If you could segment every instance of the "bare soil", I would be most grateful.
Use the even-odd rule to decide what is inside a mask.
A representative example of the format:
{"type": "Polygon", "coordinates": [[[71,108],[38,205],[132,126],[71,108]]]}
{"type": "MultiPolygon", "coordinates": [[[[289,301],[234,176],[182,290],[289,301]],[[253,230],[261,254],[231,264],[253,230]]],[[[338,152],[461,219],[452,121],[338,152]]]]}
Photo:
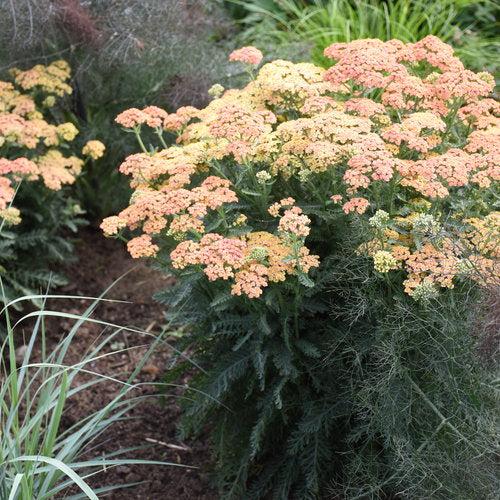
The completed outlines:
{"type": "MultiPolygon", "coordinates": [[[[148,361],[134,382],[149,382],[133,395],[152,395],[127,415],[134,418],[117,423],[103,436],[102,441],[88,456],[95,456],[130,447],[147,447],[128,453],[127,457],[162,461],[192,466],[192,468],[174,466],[128,465],[109,468],[87,482],[94,488],[110,485],[141,484],[107,494],[106,498],[125,500],[132,499],[145,499],[210,500],[218,498],[210,484],[211,459],[206,435],[197,441],[179,442],[176,429],[180,415],[178,400],[181,390],[162,402],[154,395],[159,393],[154,383],[160,381],[172,352],[170,345],[162,345],[148,361]]],[[[152,297],[155,292],[170,285],[169,278],[147,267],[145,263],[132,260],[120,242],[103,238],[99,231],[88,229],[80,233],[76,253],[77,260],[65,270],[71,284],[63,288],[62,293],[74,295],[98,296],[117,279],[122,277],[107,294],[108,298],[123,300],[130,303],[102,302],[92,316],[96,319],[124,326],[135,327],[154,333],[160,331],[164,321],[164,313],[161,305],[155,302],[152,297]]],[[[89,366],[93,371],[124,380],[138,364],[151,341],[150,335],[121,331],[104,352],[112,352],[129,346],[133,349],[100,359],[89,366]]],[[[106,404],[120,389],[120,385],[105,382],[77,395],[65,412],[63,424],[67,427],[106,404]]],[[[67,362],[77,362],[90,347],[112,331],[99,325],[88,323],[78,331],[68,355],[67,362]]],[[[62,299],[49,304],[54,309],[76,314],[84,311],[89,301],[62,299]]],[[[49,322],[49,343],[57,343],[72,325],[72,320],[57,320],[49,322]]]]}

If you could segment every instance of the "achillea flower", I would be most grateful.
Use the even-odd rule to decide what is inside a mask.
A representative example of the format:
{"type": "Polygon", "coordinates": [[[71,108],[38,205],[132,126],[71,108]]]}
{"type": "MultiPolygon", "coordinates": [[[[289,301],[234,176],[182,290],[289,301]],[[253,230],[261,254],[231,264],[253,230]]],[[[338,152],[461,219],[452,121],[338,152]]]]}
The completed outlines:
{"type": "Polygon", "coordinates": [[[36,158],[36,162],[39,168],[40,177],[43,179],[44,183],[49,189],[58,190],[65,184],[72,184],[76,181],[76,176],[80,174],[83,164],[82,160],[74,156],[64,157],[60,151],[55,149],[50,149],[43,155],[36,158]]]}
{"type": "Polygon", "coordinates": [[[125,128],[133,128],[139,125],[146,123],[150,118],[146,113],[136,108],[131,108],[122,112],[115,117],[115,122],[124,127],[125,128]]]}
{"type": "Polygon", "coordinates": [[[219,85],[218,83],[211,86],[208,91],[208,95],[214,98],[218,98],[221,97],[224,92],[225,88],[220,84],[219,85]]]}
{"type": "Polygon", "coordinates": [[[436,141],[434,136],[422,135],[422,131],[429,130],[440,132],[444,132],[446,125],[437,115],[429,112],[418,112],[410,115],[406,118],[402,120],[401,124],[394,124],[382,132],[382,137],[389,142],[398,145],[405,143],[409,149],[413,149],[419,152],[424,153],[437,146],[440,142],[439,136],[436,141]]]}
{"type": "Polygon", "coordinates": [[[268,210],[269,214],[273,216],[274,217],[278,217],[280,209],[284,207],[290,207],[294,205],[295,201],[293,198],[289,197],[290,198],[285,198],[277,202],[270,206],[268,210]]]}
{"type": "Polygon", "coordinates": [[[349,168],[345,171],[343,179],[350,187],[356,190],[360,188],[367,188],[372,181],[380,180],[387,182],[392,178],[396,162],[389,152],[384,150],[380,151],[367,152],[362,154],[353,156],[348,162],[349,168]]]}
{"type": "Polygon", "coordinates": [[[250,111],[236,104],[232,103],[218,110],[213,119],[209,125],[209,132],[215,138],[228,140],[227,151],[233,154],[239,162],[252,151],[251,145],[260,137],[273,131],[271,125],[276,122],[276,117],[271,111],[250,111]]]}
{"type": "Polygon", "coordinates": [[[496,211],[493,211],[483,218],[473,218],[465,220],[471,227],[464,233],[467,239],[473,246],[475,251],[485,256],[490,256],[496,258],[500,258],[500,212],[496,211]]]}
{"type": "Polygon", "coordinates": [[[292,251],[289,245],[281,238],[273,234],[264,231],[250,232],[246,237],[246,241],[247,245],[245,254],[247,261],[256,260],[262,263],[260,258],[254,254],[257,248],[260,256],[265,252],[266,258],[267,276],[270,282],[280,282],[285,280],[288,274],[293,274],[294,270],[294,264],[288,258],[292,251]]]}
{"type": "MultiPolygon", "coordinates": [[[[184,107],[169,115],[155,107],[125,112],[126,126],[145,124],[177,134],[176,145],[150,154],[129,155],[119,169],[132,178],[131,185],[136,190],[128,206],[117,216],[132,230],[172,236],[178,243],[171,255],[174,269],[195,266],[211,280],[227,280],[234,294],[255,298],[261,296],[265,288],[320,265],[318,256],[311,255],[301,241],[308,236],[312,222],[288,195],[293,193],[300,203],[316,205],[316,197],[325,213],[325,225],[340,215],[323,197],[332,191],[331,202],[341,205],[344,213],[363,215],[371,205],[376,215],[364,217],[375,230],[355,251],[373,257],[376,270],[384,273],[397,268],[407,275],[403,288],[417,299],[437,293],[440,287],[452,287],[466,257],[491,277],[500,274],[494,264],[497,252],[485,234],[495,217],[483,216],[487,209],[482,191],[500,180],[500,108],[494,99],[485,99],[494,85],[491,75],[467,71],[449,46],[432,36],[413,44],[397,41],[363,40],[333,45],[324,50],[335,64],[327,70],[308,63],[295,63],[279,60],[263,65],[250,83],[240,89],[213,88],[212,99],[204,109],[184,107]],[[465,222],[470,206],[474,206],[474,220],[460,236],[460,244],[453,245],[449,237],[447,219],[465,222]],[[234,207],[238,197],[226,177],[256,200],[234,207]],[[275,223],[254,217],[265,198],[269,214],[280,219],[275,223]],[[465,194],[474,202],[465,204],[456,198],[465,194]],[[211,226],[221,232],[204,234],[211,226]],[[260,230],[273,227],[274,233],[260,230]]],[[[57,144],[57,134],[20,99],[13,109],[15,88],[0,85],[0,142],[28,144],[33,149],[42,144],[57,144]]],[[[244,48],[232,54],[230,59],[257,65],[263,56],[254,48],[244,48]]],[[[115,223],[108,222],[108,231],[117,231],[115,223]]],[[[172,245],[172,238],[163,238],[162,245],[172,245]]]]}
{"type": "Polygon", "coordinates": [[[5,210],[10,202],[12,201],[14,197],[15,191],[12,186],[11,180],[5,177],[0,177],[0,210],[5,210]]]}
{"type": "Polygon", "coordinates": [[[431,96],[430,88],[419,77],[409,75],[392,82],[385,88],[381,98],[383,105],[398,109],[415,111],[426,108],[425,98],[431,96]]]}
{"type": "Polygon", "coordinates": [[[233,51],[229,56],[229,61],[236,61],[255,66],[259,65],[263,58],[262,52],[256,48],[252,46],[247,46],[233,51]]]}
{"type": "Polygon", "coordinates": [[[239,214],[234,221],[233,224],[234,227],[244,226],[247,222],[248,218],[245,214],[239,214]]]}
{"type": "Polygon", "coordinates": [[[412,287],[411,296],[417,301],[422,302],[426,302],[437,297],[438,295],[438,289],[431,280],[424,279],[421,283],[417,284],[413,289],[412,287]]]}
{"type": "Polygon", "coordinates": [[[296,236],[300,238],[304,238],[308,236],[310,231],[309,225],[311,221],[307,216],[303,214],[301,209],[295,206],[285,211],[279,222],[278,230],[284,233],[288,233],[296,236]]]}
{"type": "Polygon", "coordinates": [[[361,215],[366,211],[370,204],[368,200],[364,198],[356,198],[351,198],[351,199],[343,205],[343,211],[347,214],[352,213],[350,212],[355,212],[361,215]]]}
{"type": "Polygon", "coordinates": [[[203,271],[210,281],[218,279],[222,279],[226,280],[234,276],[235,269],[239,269],[244,263],[245,259],[245,249],[246,245],[242,240],[231,238],[227,238],[215,233],[208,233],[201,238],[199,243],[188,240],[182,242],[172,251],[170,255],[173,267],[177,269],[183,269],[189,265],[200,265],[204,266],[203,271]]]}
{"type": "Polygon", "coordinates": [[[347,112],[351,112],[364,117],[371,117],[380,114],[385,114],[386,110],[383,104],[378,103],[370,99],[366,98],[352,98],[345,102],[345,109],[347,112]]]}
{"type": "MultiPolygon", "coordinates": [[[[59,190],[63,185],[73,183],[81,171],[84,162],[75,156],[64,157],[60,150],[54,149],[64,141],[72,141],[78,133],[78,129],[70,122],[55,125],[46,121],[43,114],[44,108],[53,107],[57,101],[56,97],[71,92],[71,87],[66,83],[70,76],[69,65],[63,61],[56,61],[48,66],[38,65],[26,71],[21,71],[15,68],[10,72],[14,79],[14,83],[0,81],[0,147],[7,146],[4,153],[8,157],[0,158],[0,216],[4,223],[11,225],[18,224],[21,219],[19,210],[12,205],[18,182],[33,182],[41,179],[46,187],[52,190],[59,190]],[[23,92],[29,91],[33,96],[23,92]],[[37,105],[41,100],[42,106],[37,105]]],[[[75,214],[81,213],[75,205],[67,208],[75,214]]]]}
{"type": "Polygon", "coordinates": [[[500,103],[493,99],[484,99],[482,100],[473,102],[459,109],[458,114],[461,120],[475,126],[476,129],[486,129],[492,126],[498,125],[500,121],[500,103]]]}
{"type": "Polygon", "coordinates": [[[470,273],[470,277],[481,286],[494,287],[498,287],[500,284],[500,266],[498,258],[494,259],[485,257],[481,255],[472,255],[467,258],[473,271],[470,273]]]}
{"type": "Polygon", "coordinates": [[[252,299],[253,298],[257,298],[261,296],[263,291],[262,289],[268,285],[267,276],[267,269],[263,264],[253,263],[246,268],[239,271],[235,275],[235,281],[231,288],[231,293],[238,296],[245,295],[252,299]]]}
{"type": "Polygon", "coordinates": [[[21,71],[15,67],[11,72],[15,79],[15,83],[24,90],[30,90],[37,88],[45,93],[61,96],[65,94],[72,94],[72,87],[66,83],[70,76],[70,68],[66,61],[59,60],[54,62],[47,66],[37,65],[30,69],[25,71],[21,71]]]}
{"type": "Polygon", "coordinates": [[[168,117],[168,113],[162,109],[156,106],[148,106],[143,108],[142,112],[146,115],[145,123],[150,127],[155,128],[159,128],[163,126],[164,120],[168,117]]]}
{"type": "Polygon", "coordinates": [[[414,231],[423,235],[431,238],[436,237],[439,233],[441,229],[441,225],[432,215],[428,214],[419,214],[413,221],[413,227],[414,231]]]}
{"type": "Polygon", "coordinates": [[[177,239],[185,237],[188,233],[192,232],[196,233],[201,234],[205,232],[205,227],[202,220],[196,217],[194,217],[188,214],[180,214],[182,215],[175,216],[170,224],[168,233],[172,235],[177,239]]]}
{"type": "Polygon", "coordinates": [[[365,39],[367,40],[357,40],[350,43],[337,43],[332,45],[324,50],[324,55],[338,62],[328,70],[325,75],[326,80],[335,84],[346,84],[350,82],[369,88],[385,88],[393,81],[399,78],[403,78],[409,74],[406,67],[398,61],[397,55],[403,46],[402,42],[394,41],[384,42],[377,40],[365,39]]]}
{"type": "Polygon", "coordinates": [[[127,245],[128,250],[130,254],[133,258],[153,257],[158,253],[159,249],[158,245],[154,244],[151,237],[148,235],[141,235],[130,240],[127,245]]]}
{"type": "Polygon", "coordinates": [[[13,178],[17,180],[18,179],[26,178],[31,179],[36,179],[39,172],[38,166],[32,161],[24,157],[21,157],[14,160],[9,160],[5,158],[0,158],[0,175],[13,174],[13,178]]]}
{"type": "Polygon", "coordinates": [[[398,269],[399,265],[398,261],[390,252],[386,251],[380,250],[373,255],[374,265],[375,270],[381,273],[386,273],[392,270],[398,269]]]}
{"type": "Polygon", "coordinates": [[[437,76],[432,82],[432,95],[442,101],[448,101],[454,99],[462,99],[466,102],[472,102],[476,100],[480,97],[485,97],[491,94],[495,85],[495,80],[491,75],[478,73],[463,69],[464,70],[446,72],[437,76]]]}
{"type": "MultiPolygon", "coordinates": [[[[7,207],[9,208],[0,209],[0,218],[6,225],[11,226],[20,224],[21,221],[20,210],[14,207],[7,207]]],[[[0,178],[0,208],[2,203],[1,182],[0,178]]]]}
{"type": "Polygon", "coordinates": [[[302,114],[311,116],[320,113],[328,111],[330,109],[342,110],[342,105],[334,100],[333,98],[328,96],[313,95],[305,99],[304,103],[300,109],[300,111],[302,114]]]}
{"type": "Polygon", "coordinates": [[[69,122],[68,122],[57,126],[57,132],[58,136],[64,140],[69,142],[73,140],[76,136],[78,134],[78,130],[74,125],[73,123],[69,122]]]}
{"type": "Polygon", "coordinates": [[[43,104],[44,106],[48,108],[50,108],[54,106],[56,102],[56,100],[54,96],[48,96],[44,99],[43,104]]]}
{"type": "Polygon", "coordinates": [[[105,146],[101,141],[95,140],[91,140],[86,143],[82,149],[82,154],[89,157],[94,160],[101,158],[104,154],[105,150],[105,146]]]}
{"type": "Polygon", "coordinates": [[[410,62],[416,62],[425,61],[444,72],[451,71],[458,71],[463,69],[463,65],[458,58],[454,57],[453,48],[449,45],[443,42],[437,37],[433,35],[429,35],[415,43],[407,45],[404,51],[400,56],[402,60],[410,62]]]}
{"type": "Polygon", "coordinates": [[[260,184],[265,184],[270,180],[272,179],[271,173],[270,175],[268,171],[262,170],[258,172],[257,171],[256,176],[257,182],[260,184]]]}
{"type": "Polygon", "coordinates": [[[171,132],[177,132],[181,131],[183,127],[187,125],[191,119],[196,117],[199,111],[197,108],[190,106],[186,106],[178,109],[175,113],[169,114],[164,118],[163,123],[163,128],[171,132]]]}
{"type": "Polygon", "coordinates": [[[255,96],[257,103],[269,106],[273,109],[289,109],[300,110],[309,98],[320,96],[329,90],[336,90],[336,86],[324,81],[325,70],[309,63],[301,63],[295,64],[288,61],[276,60],[263,66],[260,70],[250,89],[255,96]]]}
{"type": "Polygon", "coordinates": [[[370,226],[380,229],[386,226],[390,220],[390,216],[389,215],[386,211],[382,210],[377,210],[375,214],[369,219],[369,222],[370,226]]]}
{"type": "Polygon", "coordinates": [[[299,252],[299,257],[298,261],[297,266],[303,273],[308,273],[311,268],[319,267],[320,263],[319,256],[315,255],[310,255],[310,251],[307,247],[303,246],[299,252]]]}
{"type": "Polygon", "coordinates": [[[460,260],[456,255],[457,250],[450,240],[444,240],[442,244],[442,249],[437,249],[433,244],[429,243],[424,244],[421,249],[416,251],[409,256],[405,263],[405,267],[409,273],[409,277],[406,283],[406,291],[411,294],[412,290],[425,279],[442,287],[454,288],[453,279],[459,272],[458,265],[460,260]]]}
{"type": "Polygon", "coordinates": [[[402,245],[392,245],[390,249],[391,253],[396,260],[402,262],[406,261],[409,257],[411,255],[410,252],[409,248],[402,245]]]}
{"type": "Polygon", "coordinates": [[[112,216],[105,218],[102,222],[100,226],[106,236],[116,235],[121,229],[125,228],[127,224],[126,220],[122,219],[118,216],[112,216]]]}

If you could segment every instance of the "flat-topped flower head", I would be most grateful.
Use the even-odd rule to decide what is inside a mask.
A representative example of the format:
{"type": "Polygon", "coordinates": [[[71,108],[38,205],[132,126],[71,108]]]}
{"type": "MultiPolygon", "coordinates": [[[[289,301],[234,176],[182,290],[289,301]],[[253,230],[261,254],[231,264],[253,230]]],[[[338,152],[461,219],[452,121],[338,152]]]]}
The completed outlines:
{"type": "MultiPolygon", "coordinates": [[[[208,281],[225,280],[230,291],[237,296],[256,298],[283,281],[297,279],[303,287],[311,284],[303,275],[321,262],[318,255],[338,246],[336,230],[357,225],[361,228],[354,253],[372,258],[376,272],[390,273],[407,293],[417,298],[455,285],[459,262],[471,258],[483,272],[493,274],[496,255],[484,240],[484,226],[490,226],[489,207],[500,176],[500,107],[489,95],[495,83],[490,75],[466,70],[449,46],[432,35],[414,43],[370,39],[330,45],[324,52],[334,63],[328,70],[306,62],[272,61],[255,70],[247,86],[236,89],[211,88],[211,100],[202,110],[186,106],[168,114],[156,107],[128,110],[117,120],[139,133],[142,123],[175,134],[175,144],[167,148],[164,141],[155,150],[129,155],[119,169],[132,178],[131,185],[136,191],[128,207],[103,225],[107,232],[118,232],[123,220],[129,230],[150,236],[154,245],[170,251],[175,272],[202,272],[208,281]]],[[[25,115],[7,119],[3,128],[0,114],[0,130],[6,130],[5,141],[21,139],[32,144],[54,140],[54,132],[39,123],[35,131],[24,125],[25,115]]],[[[252,46],[234,50],[229,59],[254,66],[262,62],[262,54],[252,46]]],[[[154,130],[161,140],[162,130],[154,130]]]]}
{"type": "Polygon", "coordinates": [[[368,208],[370,204],[367,199],[358,197],[354,197],[345,203],[342,208],[345,213],[348,214],[354,212],[358,213],[360,215],[364,213],[368,208]]]}
{"type": "Polygon", "coordinates": [[[141,125],[147,122],[149,118],[148,114],[136,108],[131,108],[122,112],[115,117],[115,122],[124,127],[125,128],[133,128],[139,125],[141,125]]]}
{"type": "MultiPolygon", "coordinates": [[[[56,227],[54,235],[59,234],[58,227],[78,225],[77,218],[82,212],[78,205],[72,202],[63,188],[74,183],[82,170],[85,161],[70,152],[74,149],[71,144],[80,131],[73,123],[59,121],[66,113],[59,107],[62,103],[61,97],[73,91],[68,82],[71,74],[69,65],[64,61],[55,61],[47,65],[38,64],[27,70],[13,69],[9,71],[13,81],[0,81],[0,224],[15,225],[22,223],[25,209],[14,206],[19,200],[34,213],[32,219],[22,230],[25,236],[35,234],[44,223],[56,227]],[[36,207],[43,204],[43,213],[36,207]],[[47,191],[62,191],[56,195],[47,191]]],[[[17,239],[20,234],[15,233],[9,246],[13,261],[18,258],[17,239]]],[[[96,152],[91,143],[103,145],[98,141],[90,141],[88,153],[96,152]]]]}
{"type": "Polygon", "coordinates": [[[128,242],[127,247],[130,254],[133,258],[154,257],[157,253],[159,251],[159,247],[153,243],[152,238],[148,235],[142,235],[132,239],[128,242]]]}
{"type": "Polygon", "coordinates": [[[94,160],[101,158],[104,154],[105,150],[105,145],[100,141],[96,140],[88,141],[82,149],[82,154],[89,157],[94,160]]]}
{"type": "Polygon", "coordinates": [[[241,62],[247,64],[256,66],[259,65],[263,58],[262,52],[258,49],[252,46],[246,46],[239,49],[234,50],[229,56],[229,61],[241,62]]]}

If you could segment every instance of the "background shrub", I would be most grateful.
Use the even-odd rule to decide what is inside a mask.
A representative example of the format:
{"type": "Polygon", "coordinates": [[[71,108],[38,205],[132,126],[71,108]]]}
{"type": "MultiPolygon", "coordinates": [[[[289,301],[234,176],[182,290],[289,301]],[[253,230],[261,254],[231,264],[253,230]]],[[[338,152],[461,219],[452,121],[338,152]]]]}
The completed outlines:
{"type": "Polygon", "coordinates": [[[207,89],[220,78],[220,69],[224,67],[227,48],[234,30],[232,21],[216,3],[197,0],[29,0],[25,2],[3,2],[0,8],[0,68],[5,69],[15,65],[32,65],[34,61],[48,62],[55,57],[64,57],[73,69],[72,85],[74,89],[71,109],[79,124],[82,140],[99,137],[108,147],[107,156],[97,169],[88,169],[78,184],[80,202],[91,218],[98,220],[116,211],[128,201],[131,190],[115,170],[116,162],[133,152],[127,140],[113,124],[114,117],[125,108],[149,104],[158,104],[168,109],[186,105],[198,105],[208,102],[207,89]]]}
{"type": "Polygon", "coordinates": [[[318,65],[331,65],[322,53],[324,47],[334,42],[346,42],[361,38],[376,38],[384,40],[395,38],[408,42],[414,42],[428,35],[435,35],[454,46],[458,54],[468,67],[478,70],[487,70],[498,75],[498,4],[488,0],[465,1],[461,0],[442,0],[430,3],[418,0],[392,0],[387,2],[376,0],[255,0],[247,2],[232,0],[225,2],[243,27],[243,42],[261,44],[285,44],[298,40],[309,43],[312,49],[312,58],[318,65]]]}

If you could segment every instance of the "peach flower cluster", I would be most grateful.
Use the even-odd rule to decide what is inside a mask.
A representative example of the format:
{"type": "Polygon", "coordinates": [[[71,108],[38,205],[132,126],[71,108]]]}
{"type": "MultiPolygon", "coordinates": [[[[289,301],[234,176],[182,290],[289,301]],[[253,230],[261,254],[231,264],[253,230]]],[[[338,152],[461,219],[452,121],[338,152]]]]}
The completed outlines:
{"type": "Polygon", "coordinates": [[[247,64],[256,66],[259,65],[263,58],[262,52],[258,49],[252,46],[248,46],[238,49],[234,50],[229,56],[229,61],[241,62],[247,64]]]}
{"type": "MultiPolygon", "coordinates": [[[[148,255],[170,247],[174,267],[200,266],[209,279],[232,280],[232,293],[256,297],[278,276],[285,279],[289,262],[304,260],[293,268],[297,274],[317,265],[304,243],[334,220],[367,222],[366,242],[358,250],[372,257],[377,272],[400,274],[406,292],[418,298],[429,297],[441,287],[451,287],[464,273],[464,259],[490,274],[497,258],[487,247],[481,224],[489,225],[491,208],[500,177],[500,107],[491,95],[495,83],[491,75],[467,70],[450,47],[431,35],[415,43],[366,39],[330,45],[323,53],[334,62],[327,70],[311,64],[277,60],[262,65],[242,89],[213,88],[211,101],[202,109],[184,107],[171,114],[155,107],[125,110],[116,121],[139,134],[142,124],[152,127],[161,139],[164,132],[172,145],[128,156],[119,170],[130,177],[134,193],[128,208],[103,222],[103,230],[111,236],[127,228],[151,237],[148,255]],[[456,231],[471,218],[476,230],[456,231]],[[252,246],[255,237],[274,244],[272,251],[267,244],[252,246]],[[244,217],[244,224],[234,224],[236,215],[244,217]]],[[[263,57],[257,49],[245,47],[232,53],[229,59],[257,66],[263,57]]]]}
{"type": "Polygon", "coordinates": [[[72,88],[67,82],[71,75],[69,64],[63,60],[58,60],[46,66],[39,64],[30,69],[23,71],[16,68],[12,69],[11,72],[18,86],[25,91],[38,90],[46,94],[53,94],[57,96],[62,96],[72,93],[72,88]]]}
{"type": "Polygon", "coordinates": [[[183,187],[173,188],[168,183],[157,190],[151,189],[150,187],[136,190],[132,198],[130,206],[121,211],[119,215],[110,217],[104,220],[101,227],[105,233],[110,236],[116,234],[120,229],[127,227],[134,229],[141,226],[145,234],[153,235],[170,229],[171,233],[181,235],[190,231],[204,233],[203,219],[209,211],[217,210],[225,204],[237,201],[236,195],[230,188],[230,181],[214,176],[209,176],[197,187],[187,189],[183,187]]]}
{"type": "Polygon", "coordinates": [[[89,157],[94,160],[101,158],[104,154],[105,150],[105,146],[101,141],[95,140],[91,140],[86,143],[82,149],[82,154],[89,157]]]}
{"type": "Polygon", "coordinates": [[[205,274],[211,282],[220,279],[233,281],[231,292],[235,295],[245,295],[250,298],[258,298],[270,282],[280,282],[285,280],[287,275],[294,274],[299,271],[306,273],[312,268],[319,265],[318,257],[309,255],[309,250],[301,245],[297,257],[291,258],[293,250],[287,242],[279,237],[267,232],[251,232],[246,237],[238,238],[227,238],[215,233],[209,233],[203,236],[199,242],[189,240],[181,242],[171,253],[172,265],[175,269],[183,269],[189,266],[201,266],[205,274]]]}
{"type": "MultiPolygon", "coordinates": [[[[59,146],[66,147],[80,133],[73,123],[69,122],[58,124],[49,123],[44,117],[45,108],[54,106],[57,98],[71,93],[72,89],[68,82],[70,75],[69,65],[64,61],[56,61],[47,66],[37,65],[30,69],[23,71],[16,69],[11,70],[13,82],[0,81],[0,208],[3,212],[0,218],[19,221],[19,216],[13,216],[14,207],[10,207],[11,213],[4,212],[12,202],[19,182],[41,180],[48,189],[59,190],[65,185],[73,184],[81,172],[84,162],[76,156],[65,156],[59,146]]],[[[89,141],[83,149],[83,154],[96,159],[104,153],[104,145],[98,141],[89,141]]]]}

